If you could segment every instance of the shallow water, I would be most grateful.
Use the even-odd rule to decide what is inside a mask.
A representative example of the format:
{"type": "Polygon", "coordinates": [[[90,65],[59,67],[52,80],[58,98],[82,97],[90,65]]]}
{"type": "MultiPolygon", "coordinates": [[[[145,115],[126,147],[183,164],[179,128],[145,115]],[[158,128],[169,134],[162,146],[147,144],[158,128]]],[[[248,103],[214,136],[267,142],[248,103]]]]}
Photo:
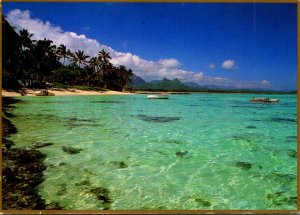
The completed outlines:
{"type": "Polygon", "coordinates": [[[255,95],[245,94],[194,94],[190,95],[171,95],[169,100],[147,100],[145,95],[110,96],[22,97],[25,102],[18,103],[13,111],[16,117],[12,120],[19,132],[11,137],[18,147],[30,147],[35,144],[44,143],[53,143],[37,149],[47,155],[45,163],[48,167],[45,173],[45,180],[38,188],[39,194],[49,203],[55,202],[66,209],[83,209],[87,210],[108,209],[112,210],[129,209],[178,209],[218,210],[247,209],[265,210],[272,209],[296,209],[297,183],[296,184],[297,146],[297,120],[296,95],[276,95],[272,96],[281,99],[279,104],[256,104],[247,102],[255,95]]]}

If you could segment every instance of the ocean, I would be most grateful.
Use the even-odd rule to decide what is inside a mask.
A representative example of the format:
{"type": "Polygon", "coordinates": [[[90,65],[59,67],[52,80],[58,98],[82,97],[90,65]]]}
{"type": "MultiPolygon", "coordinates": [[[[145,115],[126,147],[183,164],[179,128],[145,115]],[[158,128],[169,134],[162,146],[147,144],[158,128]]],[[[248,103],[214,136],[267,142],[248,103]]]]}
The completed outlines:
{"type": "Polygon", "coordinates": [[[46,155],[44,163],[48,167],[44,172],[44,180],[37,188],[39,195],[49,203],[56,203],[67,210],[100,210],[104,209],[115,210],[295,210],[297,206],[297,99],[296,95],[211,94],[210,93],[184,95],[171,95],[169,100],[148,100],[146,95],[106,96],[65,96],[43,97],[19,97],[21,102],[14,104],[15,108],[11,112],[16,116],[11,119],[19,131],[9,138],[16,143],[14,147],[32,148],[33,146],[46,155]],[[249,103],[253,97],[269,97],[281,99],[278,104],[249,103]]]}

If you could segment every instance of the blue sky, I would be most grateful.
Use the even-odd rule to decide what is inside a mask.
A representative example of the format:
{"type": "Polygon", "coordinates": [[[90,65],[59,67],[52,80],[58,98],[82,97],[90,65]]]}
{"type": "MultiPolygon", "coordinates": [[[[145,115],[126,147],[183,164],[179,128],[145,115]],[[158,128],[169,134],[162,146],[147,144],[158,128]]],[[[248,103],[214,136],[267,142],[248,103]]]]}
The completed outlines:
{"type": "Polygon", "coordinates": [[[83,49],[90,55],[96,54],[96,48],[104,48],[111,52],[114,65],[124,64],[146,80],[159,79],[163,77],[172,78],[178,77],[183,81],[191,81],[201,84],[210,84],[251,88],[296,89],[297,83],[297,4],[288,4],[208,3],[52,3],[2,3],[4,14],[8,15],[8,21],[19,28],[25,28],[34,33],[37,39],[44,37],[52,39],[56,44],[65,43],[73,50],[83,49]]]}

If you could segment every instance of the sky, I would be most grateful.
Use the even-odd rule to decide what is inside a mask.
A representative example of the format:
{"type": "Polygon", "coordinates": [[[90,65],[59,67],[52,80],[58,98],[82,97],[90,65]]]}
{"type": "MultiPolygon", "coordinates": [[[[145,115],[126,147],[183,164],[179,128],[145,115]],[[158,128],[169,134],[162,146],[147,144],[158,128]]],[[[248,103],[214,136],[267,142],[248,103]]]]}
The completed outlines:
{"type": "Polygon", "coordinates": [[[83,50],[90,56],[96,56],[101,49],[108,51],[112,57],[111,61],[115,66],[124,65],[128,68],[132,69],[134,73],[147,81],[165,78],[178,78],[184,82],[193,82],[203,85],[230,86],[241,88],[297,89],[297,4],[293,3],[276,4],[268,3],[99,3],[67,3],[27,2],[20,3],[2,2],[3,12],[10,24],[18,29],[24,28],[34,34],[34,39],[51,39],[55,45],[65,44],[72,51],[83,50]]]}

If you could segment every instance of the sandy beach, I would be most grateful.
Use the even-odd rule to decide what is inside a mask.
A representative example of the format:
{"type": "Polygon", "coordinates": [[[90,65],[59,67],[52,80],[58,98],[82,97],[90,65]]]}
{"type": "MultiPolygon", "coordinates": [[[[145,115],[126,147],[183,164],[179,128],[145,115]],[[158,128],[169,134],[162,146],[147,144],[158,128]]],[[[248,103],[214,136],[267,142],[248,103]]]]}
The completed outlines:
{"type": "MultiPolygon", "coordinates": [[[[90,91],[86,90],[70,89],[52,89],[47,91],[56,95],[54,96],[71,96],[90,95],[128,95],[133,94],[135,93],[126,92],[112,91],[112,90],[100,92],[101,91],[90,91]]],[[[14,91],[10,91],[2,89],[2,96],[7,97],[13,97],[22,96],[21,93],[22,92],[14,91]]],[[[42,90],[38,90],[26,89],[26,96],[35,96],[35,94],[42,90]]]]}

